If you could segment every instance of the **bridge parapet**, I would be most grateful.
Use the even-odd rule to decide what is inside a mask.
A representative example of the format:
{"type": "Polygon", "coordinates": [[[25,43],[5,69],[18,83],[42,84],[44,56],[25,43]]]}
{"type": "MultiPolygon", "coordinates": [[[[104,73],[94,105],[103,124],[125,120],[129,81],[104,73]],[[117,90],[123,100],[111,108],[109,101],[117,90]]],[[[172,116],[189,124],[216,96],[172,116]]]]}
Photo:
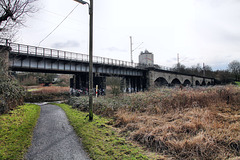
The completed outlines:
{"type": "MultiPolygon", "coordinates": [[[[8,40],[2,39],[1,38],[0,43],[3,45],[11,47],[12,50],[10,51],[12,52],[19,55],[24,55],[40,57],[47,58],[60,59],[65,60],[76,61],[85,62],[89,62],[89,55],[85,54],[71,52],[58,50],[33,46],[15,43],[9,42],[8,40]]],[[[101,57],[97,56],[93,56],[93,63],[97,64],[101,64],[117,66],[134,68],[138,68],[139,66],[139,64],[125,61],[108,58],[101,57]]]]}
{"type": "MultiPolygon", "coordinates": [[[[89,56],[86,54],[77,53],[53,49],[46,48],[28,45],[10,42],[10,40],[6,39],[0,39],[0,45],[11,47],[11,52],[12,52],[18,55],[37,56],[35,57],[49,58],[65,60],[73,61],[88,62],[89,62],[89,56]]],[[[155,64],[153,65],[149,65],[138,63],[136,63],[108,58],[106,58],[97,56],[93,56],[93,63],[96,64],[100,64],[116,66],[133,68],[146,69],[154,67],[154,68],[163,70],[172,71],[173,71],[173,69],[169,67],[159,65],[155,64]]]]}

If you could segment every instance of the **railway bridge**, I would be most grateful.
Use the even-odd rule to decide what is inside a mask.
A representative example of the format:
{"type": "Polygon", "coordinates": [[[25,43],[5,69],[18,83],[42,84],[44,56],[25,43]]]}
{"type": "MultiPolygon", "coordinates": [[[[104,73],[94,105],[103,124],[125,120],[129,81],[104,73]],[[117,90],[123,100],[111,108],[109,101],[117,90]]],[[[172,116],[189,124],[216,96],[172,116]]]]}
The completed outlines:
{"type": "MultiPolygon", "coordinates": [[[[148,89],[148,88],[156,86],[187,85],[191,86],[204,85],[214,85],[214,79],[212,78],[181,73],[172,71],[171,68],[161,66],[153,64],[153,54],[148,52],[142,52],[139,56],[139,63],[134,63],[113,59],[94,56],[93,59],[93,70],[94,78],[93,83],[101,88],[105,88],[106,77],[113,76],[121,77],[122,85],[122,89],[127,92],[134,92],[148,89]]],[[[52,73],[71,74],[74,76],[71,80],[71,87],[77,89],[84,88],[88,88],[89,58],[87,54],[76,53],[58,50],[39,47],[9,42],[6,40],[1,40],[0,49],[0,56],[5,58],[6,61],[9,65],[9,69],[13,71],[39,72],[48,73],[52,73]]]]}

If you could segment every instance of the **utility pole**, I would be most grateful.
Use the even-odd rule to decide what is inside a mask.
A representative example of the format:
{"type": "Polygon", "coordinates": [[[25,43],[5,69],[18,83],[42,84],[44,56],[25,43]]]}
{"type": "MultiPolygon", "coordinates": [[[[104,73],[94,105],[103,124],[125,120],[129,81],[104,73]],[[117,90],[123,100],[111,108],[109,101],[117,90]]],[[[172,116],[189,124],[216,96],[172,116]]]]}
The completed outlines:
{"type": "Polygon", "coordinates": [[[131,60],[131,63],[133,63],[133,58],[132,51],[133,53],[132,46],[132,36],[130,36],[130,54],[131,58],[130,56],[131,60]]]}
{"type": "Polygon", "coordinates": [[[180,63],[179,60],[179,52],[177,55],[177,63],[179,64],[180,63]]]}
{"type": "Polygon", "coordinates": [[[90,81],[89,86],[89,121],[93,121],[93,0],[90,0],[89,9],[90,21],[89,26],[90,24],[89,37],[89,83],[90,81]]]}
{"type": "Polygon", "coordinates": [[[179,60],[180,62],[179,57],[179,52],[177,55],[177,68],[179,71],[180,67],[180,63],[179,60]]]}
{"type": "Polygon", "coordinates": [[[93,0],[88,0],[91,2],[89,3],[82,0],[73,0],[84,5],[87,4],[89,7],[89,116],[89,121],[93,121],[93,93],[94,95],[93,88],[93,0]]]}
{"type": "Polygon", "coordinates": [[[131,35],[130,37],[130,54],[131,58],[130,56],[131,60],[131,63],[133,63],[133,52],[140,47],[143,43],[143,42],[137,46],[137,47],[133,49],[132,46],[133,48],[132,37],[131,35]]]}
{"type": "Polygon", "coordinates": [[[203,62],[203,74],[204,78],[206,73],[205,72],[205,64],[203,62]]]}

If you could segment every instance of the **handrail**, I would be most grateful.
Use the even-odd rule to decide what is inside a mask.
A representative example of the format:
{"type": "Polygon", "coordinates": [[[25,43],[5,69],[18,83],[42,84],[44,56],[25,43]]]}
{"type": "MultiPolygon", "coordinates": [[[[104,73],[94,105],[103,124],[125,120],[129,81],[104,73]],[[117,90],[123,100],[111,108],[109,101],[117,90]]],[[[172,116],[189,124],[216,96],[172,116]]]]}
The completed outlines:
{"type": "MultiPolygon", "coordinates": [[[[73,61],[88,62],[90,57],[86,54],[71,52],[53,49],[40,47],[10,42],[10,40],[0,38],[0,45],[3,45],[11,47],[12,51],[13,52],[30,55],[41,57],[50,58],[54,58],[68,60],[73,61]]],[[[157,65],[149,65],[137,63],[133,63],[131,62],[114,59],[96,56],[93,56],[93,63],[95,64],[112,65],[122,67],[126,67],[143,69],[147,67],[153,67],[159,69],[171,71],[172,69],[168,67],[157,65]]]]}

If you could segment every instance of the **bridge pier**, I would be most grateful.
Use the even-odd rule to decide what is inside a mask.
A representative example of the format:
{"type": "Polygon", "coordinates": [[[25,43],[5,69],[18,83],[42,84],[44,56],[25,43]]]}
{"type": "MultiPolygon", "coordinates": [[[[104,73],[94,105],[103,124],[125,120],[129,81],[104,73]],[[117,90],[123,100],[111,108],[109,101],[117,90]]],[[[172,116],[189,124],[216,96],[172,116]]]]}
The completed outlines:
{"type": "Polygon", "coordinates": [[[97,88],[96,87],[97,84],[98,86],[99,91],[101,89],[102,91],[102,89],[106,90],[106,77],[105,76],[101,76],[97,74],[94,74],[93,77],[93,88],[97,88]]]}
{"type": "MultiPolygon", "coordinates": [[[[76,73],[78,74],[74,74],[72,78],[70,80],[70,88],[74,89],[74,91],[73,92],[79,89],[80,89],[86,93],[86,90],[88,93],[89,89],[89,77],[88,73],[76,73]]],[[[100,76],[94,73],[93,76],[93,88],[96,88],[96,85],[98,85],[98,89],[99,89],[103,90],[102,89],[106,90],[106,77],[100,76]]]]}
{"type": "Polygon", "coordinates": [[[9,62],[9,54],[11,50],[11,48],[7,46],[0,45],[0,56],[1,58],[0,59],[1,71],[6,70],[8,70],[9,62]]]}
{"type": "Polygon", "coordinates": [[[135,77],[129,77],[130,81],[130,93],[136,92],[135,91],[135,77]]]}
{"type": "Polygon", "coordinates": [[[69,86],[72,86],[72,88],[77,89],[81,89],[88,88],[88,78],[87,73],[82,73],[78,74],[74,74],[73,77],[73,84],[69,86]]]}
{"type": "Polygon", "coordinates": [[[122,92],[125,93],[126,93],[126,78],[124,77],[122,77],[121,82],[121,87],[120,87],[122,92]]]}
{"type": "Polygon", "coordinates": [[[145,82],[143,78],[141,77],[123,77],[121,81],[122,87],[121,87],[123,91],[123,92],[130,93],[142,91],[143,91],[147,88],[144,88],[145,85],[144,84],[145,82]]]}
{"type": "Polygon", "coordinates": [[[131,88],[130,81],[129,77],[124,77],[126,80],[126,84],[125,85],[126,89],[126,93],[128,93],[132,90],[129,89],[131,88]]]}

